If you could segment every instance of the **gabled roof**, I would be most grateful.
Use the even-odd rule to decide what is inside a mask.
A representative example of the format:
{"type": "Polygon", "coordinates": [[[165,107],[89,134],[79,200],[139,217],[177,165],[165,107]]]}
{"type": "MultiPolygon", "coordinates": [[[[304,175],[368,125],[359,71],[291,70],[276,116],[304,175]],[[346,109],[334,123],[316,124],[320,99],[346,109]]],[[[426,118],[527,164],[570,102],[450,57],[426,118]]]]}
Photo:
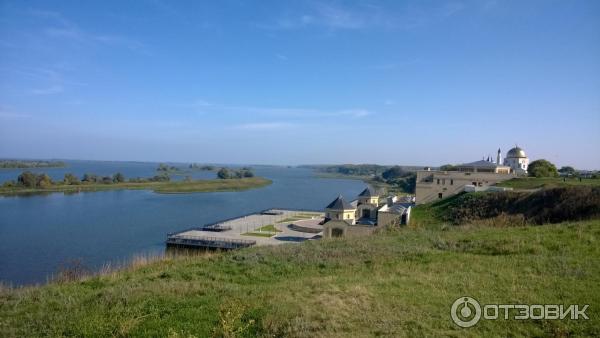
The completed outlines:
{"type": "Polygon", "coordinates": [[[340,195],[332,202],[328,205],[327,205],[326,209],[339,210],[346,210],[357,209],[349,203],[345,201],[341,195],[340,195]]]}
{"type": "Polygon", "coordinates": [[[361,197],[375,197],[379,196],[375,190],[371,187],[369,186],[361,192],[358,196],[361,197]]]}

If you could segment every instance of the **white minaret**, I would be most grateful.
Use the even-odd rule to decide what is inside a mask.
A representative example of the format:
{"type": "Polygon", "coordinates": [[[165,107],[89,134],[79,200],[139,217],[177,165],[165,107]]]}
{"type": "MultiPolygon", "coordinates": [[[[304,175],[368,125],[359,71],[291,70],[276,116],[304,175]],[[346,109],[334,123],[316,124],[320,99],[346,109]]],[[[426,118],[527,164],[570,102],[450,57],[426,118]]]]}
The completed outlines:
{"type": "Polygon", "coordinates": [[[497,152],[497,159],[496,163],[497,165],[501,165],[501,149],[499,148],[497,152]]]}

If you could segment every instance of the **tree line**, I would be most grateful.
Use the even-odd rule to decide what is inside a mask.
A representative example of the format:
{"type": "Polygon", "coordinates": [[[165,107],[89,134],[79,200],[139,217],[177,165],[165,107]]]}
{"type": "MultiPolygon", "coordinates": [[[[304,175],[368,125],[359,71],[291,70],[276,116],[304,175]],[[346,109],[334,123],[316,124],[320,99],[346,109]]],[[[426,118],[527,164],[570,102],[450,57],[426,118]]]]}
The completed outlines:
{"type": "Polygon", "coordinates": [[[60,167],[64,167],[65,163],[61,161],[33,161],[11,160],[2,160],[0,163],[0,168],[7,169],[31,168],[39,168],[60,167]]]}
{"type": "Polygon", "coordinates": [[[81,179],[72,173],[66,173],[62,181],[53,181],[50,176],[44,173],[37,174],[29,171],[24,171],[17,178],[17,180],[8,181],[3,184],[4,187],[46,188],[59,184],[66,185],[97,184],[116,184],[128,182],[133,183],[156,182],[161,182],[170,181],[170,176],[164,173],[148,178],[132,178],[127,180],[123,174],[119,172],[109,176],[104,176],[87,173],[82,176],[81,179]]]}
{"type": "Polygon", "coordinates": [[[238,169],[238,170],[225,168],[221,168],[217,173],[217,177],[220,179],[236,179],[254,177],[254,173],[252,172],[251,168],[245,167],[244,168],[238,169]]]}

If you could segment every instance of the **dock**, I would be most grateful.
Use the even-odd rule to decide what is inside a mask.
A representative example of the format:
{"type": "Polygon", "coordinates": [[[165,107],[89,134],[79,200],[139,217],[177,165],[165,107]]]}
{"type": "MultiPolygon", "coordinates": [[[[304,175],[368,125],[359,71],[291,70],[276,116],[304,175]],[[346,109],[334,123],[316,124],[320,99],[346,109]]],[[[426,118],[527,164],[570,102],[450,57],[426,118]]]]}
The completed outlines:
{"type": "Polygon", "coordinates": [[[167,234],[166,245],[170,247],[197,249],[231,250],[250,247],[257,245],[275,245],[287,243],[300,242],[319,238],[323,227],[318,224],[323,220],[324,215],[322,211],[308,210],[269,209],[205,225],[189,228],[180,232],[167,234]],[[306,232],[305,227],[299,227],[293,223],[302,223],[308,221],[314,224],[313,228],[306,232]]]}
{"type": "Polygon", "coordinates": [[[238,239],[232,239],[215,237],[173,234],[168,234],[166,242],[167,246],[188,247],[229,250],[249,247],[255,245],[256,241],[252,240],[238,239]]]}

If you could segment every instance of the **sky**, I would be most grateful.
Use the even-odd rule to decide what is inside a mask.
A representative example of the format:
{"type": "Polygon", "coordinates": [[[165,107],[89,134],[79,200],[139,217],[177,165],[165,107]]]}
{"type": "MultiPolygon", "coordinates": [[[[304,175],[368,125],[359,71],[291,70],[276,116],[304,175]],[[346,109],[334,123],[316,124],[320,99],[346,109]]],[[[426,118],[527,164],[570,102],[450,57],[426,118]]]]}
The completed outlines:
{"type": "Polygon", "coordinates": [[[532,160],[541,158],[582,169],[600,169],[600,1],[343,1],[10,1],[0,0],[0,157],[264,164],[366,163],[420,165],[471,162],[518,144],[532,160]]]}

